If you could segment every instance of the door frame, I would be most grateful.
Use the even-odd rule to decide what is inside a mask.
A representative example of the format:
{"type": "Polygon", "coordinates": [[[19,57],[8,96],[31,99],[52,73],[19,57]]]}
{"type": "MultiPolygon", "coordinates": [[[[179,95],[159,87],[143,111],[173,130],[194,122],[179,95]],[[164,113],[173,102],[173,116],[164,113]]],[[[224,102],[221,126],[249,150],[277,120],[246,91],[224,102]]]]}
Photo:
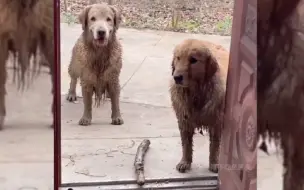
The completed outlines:
{"type": "Polygon", "coordinates": [[[54,0],[54,5],[53,3],[54,9],[54,47],[55,51],[54,52],[55,56],[54,73],[54,80],[53,78],[54,84],[53,88],[54,102],[53,108],[54,134],[54,189],[56,190],[60,188],[62,180],[61,159],[61,78],[60,49],[60,0],[54,0]]]}
{"type": "Polygon", "coordinates": [[[227,77],[224,124],[221,142],[220,154],[219,187],[220,190],[252,190],[257,188],[257,146],[257,127],[256,123],[257,113],[256,81],[257,73],[257,50],[256,46],[257,34],[257,0],[236,0],[234,5],[231,41],[228,75],[227,77]],[[247,143],[247,138],[250,139],[247,143]]]}

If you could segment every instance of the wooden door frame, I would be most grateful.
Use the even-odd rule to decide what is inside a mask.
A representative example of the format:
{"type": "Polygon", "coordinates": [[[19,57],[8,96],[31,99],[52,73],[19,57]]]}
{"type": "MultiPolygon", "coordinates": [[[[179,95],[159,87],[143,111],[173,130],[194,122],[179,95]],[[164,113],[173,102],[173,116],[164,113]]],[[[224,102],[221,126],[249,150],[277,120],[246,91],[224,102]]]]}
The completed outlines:
{"type": "Polygon", "coordinates": [[[256,188],[256,162],[257,158],[256,153],[257,132],[256,121],[256,69],[257,65],[256,61],[257,53],[256,48],[257,6],[257,0],[236,0],[234,6],[232,32],[228,73],[227,80],[227,89],[225,107],[224,129],[221,143],[219,177],[219,186],[220,190],[236,190],[238,189],[247,190],[256,188]],[[252,137],[252,143],[255,148],[253,148],[252,152],[243,147],[239,142],[245,138],[247,138],[247,135],[252,137]],[[247,129],[251,130],[250,134],[244,133],[247,129]],[[242,77],[248,80],[244,82],[239,79],[242,77]],[[249,118],[252,124],[249,128],[249,118]],[[241,155],[239,155],[241,149],[245,150],[243,153],[241,150],[241,155]],[[247,159],[251,159],[251,161],[247,163],[247,159]]]}
{"type": "Polygon", "coordinates": [[[54,90],[54,105],[53,109],[54,133],[54,189],[56,190],[60,188],[62,180],[61,165],[61,77],[60,50],[60,1],[58,0],[54,0],[54,46],[55,52],[54,50],[55,55],[54,74],[54,80],[53,78],[54,84],[53,88],[54,90]]]}

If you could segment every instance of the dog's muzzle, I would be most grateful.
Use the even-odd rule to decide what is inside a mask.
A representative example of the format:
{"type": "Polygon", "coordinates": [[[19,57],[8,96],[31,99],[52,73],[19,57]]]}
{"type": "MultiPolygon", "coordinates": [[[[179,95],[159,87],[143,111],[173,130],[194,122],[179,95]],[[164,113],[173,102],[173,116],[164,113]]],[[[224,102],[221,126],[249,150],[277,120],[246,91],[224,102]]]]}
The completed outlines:
{"type": "Polygon", "coordinates": [[[173,77],[176,84],[182,84],[183,80],[183,76],[181,75],[177,75],[179,76],[175,76],[173,77]]]}
{"type": "Polygon", "coordinates": [[[97,40],[105,40],[106,32],[107,31],[102,30],[98,30],[97,33],[97,40]]]}

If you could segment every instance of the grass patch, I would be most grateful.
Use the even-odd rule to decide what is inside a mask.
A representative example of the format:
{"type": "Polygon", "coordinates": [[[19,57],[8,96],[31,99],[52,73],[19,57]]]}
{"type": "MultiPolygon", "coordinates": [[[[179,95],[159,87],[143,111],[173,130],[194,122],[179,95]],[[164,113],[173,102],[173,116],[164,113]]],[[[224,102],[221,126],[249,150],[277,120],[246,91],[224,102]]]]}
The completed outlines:
{"type": "Polygon", "coordinates": [[[220,32],[225,32],[225,33],[229,31],[231,31],[232,25],[232,18],[233,17],[229,16],[227,17],[223,20],[218,22],[216,26],[216,30],[220,32]]]}
{"type": "Polygon", "coordinates": [[[200,24],[200,23],[194,20],[192,20],[188,21],[180,22],[178,25],[179,28],[185,29],[191,32],[197,32],[199,30],[200,24]]]}
{"type": "Polygon", "coordinates": [[[61,16],[61,22],[67,23],[69,25],[77,23],[78,19],[77,21],[76,15],[75,17],[73,14],[66,12],[64,13],[62,13],[61,16]]]}
{"type": "Polygon", "coordinates": [[[198,32],[200,27],[200,23],[198,21],[192,20],[185,21],[179,20],[181,21],[174,20],[176,21],[172,21],[171,26],[170,24],[169,29],[173,29],[173,31],[181,31],[194,32],[198,32]]]}

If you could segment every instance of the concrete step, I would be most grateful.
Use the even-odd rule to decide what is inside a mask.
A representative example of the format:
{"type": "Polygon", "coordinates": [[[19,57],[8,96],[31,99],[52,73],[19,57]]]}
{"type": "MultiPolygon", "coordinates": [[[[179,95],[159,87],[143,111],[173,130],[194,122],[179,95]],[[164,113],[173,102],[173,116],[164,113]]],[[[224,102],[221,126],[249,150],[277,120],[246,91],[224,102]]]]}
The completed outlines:
{"type": "MultiPolygon", "coordinates": [[[[204,177],[179,178],[146,179],[146,184],[139,189],[151,189],[155,190],[162,189],[172,189],[195,190],[216,190],[218,185],[217,176],[206,176],[204,177]]],[[[127,180],[125,181],[112,181],[106,182],[84,183],[79,183],[63,184],[60,190],[96,190],[94,189],[103,190],[129,190],[138,189],[139,186],[137,185],[135,180],[127,180]]]]}

